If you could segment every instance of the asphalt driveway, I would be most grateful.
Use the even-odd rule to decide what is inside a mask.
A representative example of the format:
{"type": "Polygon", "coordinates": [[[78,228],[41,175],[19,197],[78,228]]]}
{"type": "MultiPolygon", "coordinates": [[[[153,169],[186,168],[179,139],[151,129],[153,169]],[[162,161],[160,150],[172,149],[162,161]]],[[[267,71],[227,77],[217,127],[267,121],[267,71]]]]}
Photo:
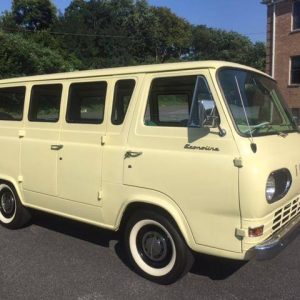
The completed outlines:
{"type": "Polygon", "coordinates": [[[79,299],[83,300],[106,299],[230,299],[300,299],[300,236],[282,253],[272,261],[262,262],[251,261],[247,263],[232,261],[201,255],[197,257],[195,265],[190,273],[180,281],[170,286],[160,286],[145,280],[137,275],[129,268],[121,246],[118,240],[117,234],[87,225],[37,212],[32,225],[21,230],[11,231],[0,227],[0,300],[14,299],[79,299]]]}

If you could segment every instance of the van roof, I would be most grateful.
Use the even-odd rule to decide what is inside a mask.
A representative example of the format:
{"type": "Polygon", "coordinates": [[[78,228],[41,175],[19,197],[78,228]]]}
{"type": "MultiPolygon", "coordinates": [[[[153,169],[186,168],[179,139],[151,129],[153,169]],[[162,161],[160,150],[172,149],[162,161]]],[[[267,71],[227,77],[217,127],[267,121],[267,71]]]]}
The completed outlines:
{"type": "Polygon", "coordinates": [[[239,64],[222,61],[198,61],[196,62],[189,62],[169,63],[163,64],[143,65],[137,66],[123,67],[100,69],[60,73],[45,75],[41,75],[22,77],[13,78],[0,80],[0,85],[5,84],[20,83],[37,81],[60,80],[66,79],[83,78],[119,75],[148,73],[157,72],[174,71],[194,69],[213,68],[215,69],[223,67],[230,67],[246,69],[260,73],[264,75],[268,75],[255,69],[239,64]]]}

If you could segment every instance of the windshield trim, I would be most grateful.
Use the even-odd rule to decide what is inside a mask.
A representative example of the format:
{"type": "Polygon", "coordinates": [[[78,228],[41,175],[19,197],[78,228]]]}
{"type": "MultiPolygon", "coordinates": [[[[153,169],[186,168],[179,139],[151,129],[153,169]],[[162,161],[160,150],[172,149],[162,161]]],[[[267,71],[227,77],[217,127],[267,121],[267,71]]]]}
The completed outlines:
{"type": "MultiPolygon", "coordinates": [[[[222,86],[220,82],[220,78],[219,73],[225,69],[226,70],[234,70],[247,72],[256,74],[260,76],[262,76],[272,81],[277,85],[277,81],[273,78],[269,76],[258,71],[252,70],[236,67],[228,67],[225,66],[218,68],[216,72],[216,79],[228,112],[229,112],[230,118],[235,130],[238,134],[239,136],[247,138],[251,138],[251,136],[241,132],[238,127],[236,123],[231,110],[225,96],[222,86]]],[[[290,119],[294,129],[290,130],[283,130],[279,132],[267,132],[257,133],[254,137],[254,138],[258,137],[274,135],[278,135],[281,133],[288,133],[299,132],[295,123],[285,100],[284,101],[280,101],[282,105],[285,112],[290,119]]]]}

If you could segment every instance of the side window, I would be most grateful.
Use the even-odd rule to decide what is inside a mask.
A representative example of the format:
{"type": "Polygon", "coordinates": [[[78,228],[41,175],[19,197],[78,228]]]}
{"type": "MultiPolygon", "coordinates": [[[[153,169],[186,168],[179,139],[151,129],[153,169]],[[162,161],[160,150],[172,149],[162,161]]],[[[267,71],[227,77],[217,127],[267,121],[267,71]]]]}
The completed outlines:
{"type": "Polygon", "coordinates": [[[69,91],[68,107],[67,110],[66,121],[70,123],[101,124],[103,122],[104,114],[105,102],[107,87],[107,82],[87,82],[85,83],[77,83],[71,84],[69,91]]]}
{"type": "Polygon", "coordinates": [[[214,125],[214,120],[218,117],[218,113],[207,83],[204,76],[194,76],[184,76],[161,78],[154,79],[151,86],[148,99],[147,107],[144,119],[144,124],[147,126],[183,127],[187,127],[190,120],[192,101],[195,96],[198,103],[200,101],[205,112],[207,125],[214,125]]]}
{"type": "Polygon", "coordinates": [[[197,76],[177,76],[179,77],[158,78],[153,80],[149,94],[147,107],[144,120],[145,126],[157,126],[180,127],[186,127],[189,117],[189,113],[197,76]]]}
{"type": "Polygon", "coordinates": [[[25,95],[25,91],[26,91],[25,87],[13,87],[11,88],[1,88],[0,91],[0,120],[20,121],[23,117],[23,112],[25,95]]]}
{"type": "Polygon", "coordinates": [[[59,119],[60,105],[61,101],[62,89],[62,84],[49,84],[47,85],[36,85],[32,87],[30,105],[28,119],[33,122],[57,122],[59,119]]]}
{"type": "Polygon", "coordinates": [[[111,122],[115,125],[121,125],[123,122],[125,118],[126,114],[135,86],[135,80],[120,80],[116,82],[115,88],[113,105],[111,122]]]}

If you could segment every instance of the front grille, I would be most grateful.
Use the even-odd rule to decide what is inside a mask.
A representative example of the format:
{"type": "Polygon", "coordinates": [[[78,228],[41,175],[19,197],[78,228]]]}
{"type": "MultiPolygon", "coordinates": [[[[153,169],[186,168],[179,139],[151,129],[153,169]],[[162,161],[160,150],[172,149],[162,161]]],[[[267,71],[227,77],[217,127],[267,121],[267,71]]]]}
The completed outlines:
{"type": "Polygon", "coordinates": [[[298,215],[300,214],[300,198],[298,197],[283,207],[277,210],[274,215],[273,226],[272,228],[274,232],[278,230],[287,223],[298,215]]]}

